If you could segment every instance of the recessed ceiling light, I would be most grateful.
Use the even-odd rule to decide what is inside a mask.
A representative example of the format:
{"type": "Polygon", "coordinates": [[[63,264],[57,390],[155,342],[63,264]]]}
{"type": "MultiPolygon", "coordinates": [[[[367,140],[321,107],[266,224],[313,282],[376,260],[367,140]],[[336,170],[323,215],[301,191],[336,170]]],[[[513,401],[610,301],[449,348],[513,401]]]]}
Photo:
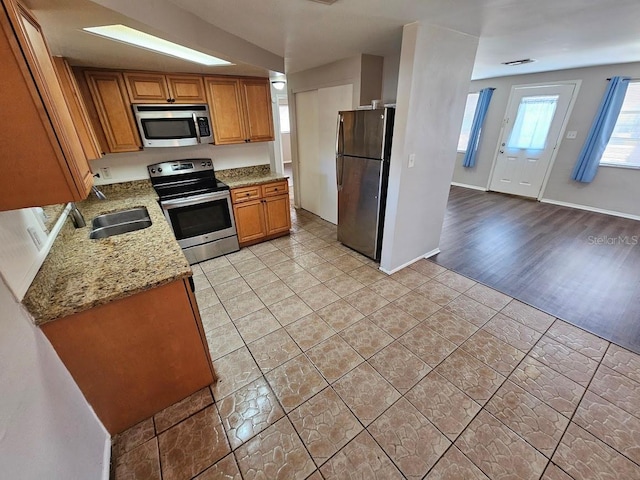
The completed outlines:
{"type": "Polygon", "coordinates": [[[95,27],[87,27],[82,29],[88,32],[114,40],[170,56],[209,66],[230,65],[232,63],[175,43],[160,38],[126,26],[118,24],[119,25],[111,25],[95,27]]]}
{"type": "Polygon", "coordinates": [[[528,58],[527,59],[523,59],[505,62],[502,62],[503,65],[510,66],[516,66],[535,62],[536,60],[528,58]]]}

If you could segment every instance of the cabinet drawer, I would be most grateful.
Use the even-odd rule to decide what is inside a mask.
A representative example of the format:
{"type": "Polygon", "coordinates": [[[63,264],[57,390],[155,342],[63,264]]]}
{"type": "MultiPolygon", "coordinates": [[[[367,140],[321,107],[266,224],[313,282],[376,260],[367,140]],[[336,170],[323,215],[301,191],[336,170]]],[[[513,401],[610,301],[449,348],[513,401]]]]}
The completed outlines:
{"type": "Polygon", "coordinates": [[[284,193],[288,193],[288,181],[283,181],[281,182],[273,183],[262,185],[262,195],[265,197],[277,195],[280,195],[284,193]]]}
{"type": "Polygon", "coordinates": [[[261,188],[258,184],[257,186],[244,187],[231,190],[232,203],[236,203],[254,200],[261,198],[261,188]]]}

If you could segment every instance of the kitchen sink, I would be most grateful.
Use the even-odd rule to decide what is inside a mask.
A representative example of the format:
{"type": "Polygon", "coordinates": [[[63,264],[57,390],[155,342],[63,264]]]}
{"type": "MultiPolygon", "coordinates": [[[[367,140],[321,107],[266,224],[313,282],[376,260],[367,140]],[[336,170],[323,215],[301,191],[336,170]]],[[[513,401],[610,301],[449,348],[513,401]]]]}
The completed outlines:
{"type": "Polygon", "coordinates": [[[147,228],[153,224],[146,207],[139,207],[101,215],[94,218],[92,222],[92,228],[90,235],[90,239],[100,239],[131,232],[147,228]]]}

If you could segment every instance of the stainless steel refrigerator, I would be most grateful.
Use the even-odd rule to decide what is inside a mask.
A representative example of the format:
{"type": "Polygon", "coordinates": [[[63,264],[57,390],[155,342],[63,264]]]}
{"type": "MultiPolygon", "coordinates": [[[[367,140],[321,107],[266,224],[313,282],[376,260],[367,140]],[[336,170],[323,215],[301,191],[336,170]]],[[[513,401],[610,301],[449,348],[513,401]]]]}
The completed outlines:
{"type": "Polygon", "coordinates": [[[395,110],[391,108],[384,109],[345,111],[339,111],[336,156],[338,199],[338,240],[345,245],[375,260],[379,260],[381,252],[392,136],[395,110]]]}

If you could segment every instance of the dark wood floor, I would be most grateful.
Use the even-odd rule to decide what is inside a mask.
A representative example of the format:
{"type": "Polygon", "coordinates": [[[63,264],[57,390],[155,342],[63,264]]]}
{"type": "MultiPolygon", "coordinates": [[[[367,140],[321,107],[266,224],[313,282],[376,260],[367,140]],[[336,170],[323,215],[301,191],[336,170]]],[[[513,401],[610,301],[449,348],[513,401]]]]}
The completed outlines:
{"type": "Polygon", "coordinates": [[[546,204],[501,194],[452,187],[440,245],[441,253],[432,258],[439,264],[489,286],[620,345],[640,353],[640,222],[616,217],[546,204]]]}

